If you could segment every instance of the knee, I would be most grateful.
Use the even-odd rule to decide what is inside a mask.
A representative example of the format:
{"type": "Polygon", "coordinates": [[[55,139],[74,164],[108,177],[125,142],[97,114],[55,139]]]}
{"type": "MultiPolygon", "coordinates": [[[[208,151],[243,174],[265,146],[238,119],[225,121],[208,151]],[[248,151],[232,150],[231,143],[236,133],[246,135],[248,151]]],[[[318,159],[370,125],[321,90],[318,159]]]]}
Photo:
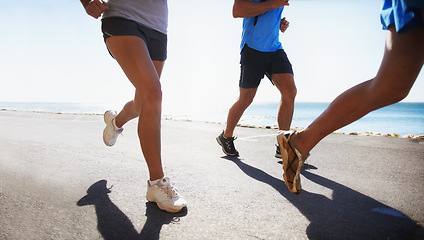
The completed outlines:
{"type": "Polygon", "coordinates": [[[161,88],[157,88],[159,89],[155,89],[150,92],[149,97],[152,101],[156,102],[161,103],[162,99],[162,95],[163,95],[161,88]]]}
{"type": "Polygon", "coordinates": [[[294,85],[292,89],[289,93],[290,95],[289,96],[294,100],[297,94],[297,89],[294,85]]]}
{"type": "Polygon", "coordinates": [[[143,107],[147,107],[160,108],[162,103],[162,91],[159,87],[158,89],[151,89],[145,93],[145,95],[142,99],[142,103],[143,107]]]}
{"type": "Polygon", "coordinates": [[[282,75],[275,76],[273,81],[275,85],[279,91],[282,97],[282,99],[290,101],[294,101],[295,98],[297,94],[297,90],[293,77],[293,75],[286,74],[282,74],[282,75]]]}
{"type": "Polygon", "coordinates": [[[254,96],[243,96],[238,99],[238,103],[244,108],[246,108],[253,102],[254,96]]]}
{"type": "Polygon", "coordinates": [[[408,96],[409,92],[409,88],[408,90],[400,90],[390,89],[388,90],[380,93],[380,94],[378,97],[378,98],[382,104],[383,105],[385,106],[393,104],[399,102],[408,96]]]}
{"type": "Polygon", "coordinates": [[[411,88],[407,87],[392,87],[387,86],[383,87],[379,87],[381,88],[374,91],[372,89],[369,94],[374,97],[375,101],[375,102],[379,103],[380,107],[390,105],[399,102],[408,96],[409,93],[411,88]]]}
{"type": "Polygon", "coordinates": [[[134,113],[137,113],[140,114],[142,110],[143,112],[148,111],[148,112],[160,110],[161,109],[162,99],[162,91],[160,87],[157,87],[152,86],[141,89],[137,89],[137,95],[136,99],[138,99],[137,103],[134,101],[133,107],[132,109],[134,113]]]}
{"type": "Polygon", "coordinates": [[[402,89],[397,91],[396,91],[389,94],[389,95],[392,94],[392,103],[395,103],[400,101],[407,97],[409,93],[410,89],[402,89]]]}
{"type": "Polygon", "coordinates": [[[297,89],[294,85],[293,87],[286,89],[286,91],[282,92],[282,98],[285,100],[294,101],[297,94],[297,89]]]}

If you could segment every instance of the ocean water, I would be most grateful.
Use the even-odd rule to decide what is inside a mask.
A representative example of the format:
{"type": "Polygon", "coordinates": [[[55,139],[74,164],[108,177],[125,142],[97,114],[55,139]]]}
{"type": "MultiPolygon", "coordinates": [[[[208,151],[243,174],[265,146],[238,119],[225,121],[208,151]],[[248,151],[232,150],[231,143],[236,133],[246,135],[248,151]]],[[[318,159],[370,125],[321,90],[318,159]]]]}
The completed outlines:
{"type": "MultiPolygon", "coordinates": [[[[402,135],[402,136],[407,134],[422,135],[424,134],[424,102],[417,103],[401,102],[377,110],[370,113],[357,121],[338,130],[337,131],[348,133],[349,132],[364,132],[364,131],[384,134],[385,133],[396,133],[402,135]]],[[[329,103],[313,103],[301,102],[295,104],[295,108],[291,127],[306,127],[328,107],[329,103]]],[[[277,104],[265,104],[260,105],[255,105],[251,108],[246,110],[244,120],[246,123],[253,122],[259,125],[269,125],[273,126],[276,122],[276,114],[278,106],[277,104]]]]}
{"type": "Polygon", "coordinates": [[[102,106],[102,104],[95,104],[73,103],[66,103],[44,102],[0,102],[0,109],[16,110],[23,111],[36,111],[58,113],[69,113],[92,114],[100,114],[105,112],[104,108],[108,106],[102,106]]]}
{"type": "MultiPolygon", "coordinates": [[[[382,134],[387,133],[396,133],[402,135],[410,134],[419,135],[424,135],[424,103],[407,103],[402,102],[374,111],[357,121],[337,131],[346,132],[378,132],[382,134]]],[[[122,106],[112,106],[105,104],[60,103],[15,102],[0,102],[0,109],[4,109],[24,111],[38,111],[60,113],[95,114],[102,114],[108,109],[115,109],[119,110],[122,106]]],[[[273,126],[277,124],[276,116],[278,107],[278,103],[271,103],[269,104],[252,104],[245,112],[239,123],[258,126],[273,126]]],[[[300,102],[295,104],[295,110],[292,123],[292,127],[306,127],[328,107],[329,103],[322,103],[300,102]]],[[[165,106],[163,116],[168,118],[198,121],[217,122],[225,123],[228,109],[214,109],[209,112],[200,114],[195,111],[187,113],[167,113],[165,106]]]]}

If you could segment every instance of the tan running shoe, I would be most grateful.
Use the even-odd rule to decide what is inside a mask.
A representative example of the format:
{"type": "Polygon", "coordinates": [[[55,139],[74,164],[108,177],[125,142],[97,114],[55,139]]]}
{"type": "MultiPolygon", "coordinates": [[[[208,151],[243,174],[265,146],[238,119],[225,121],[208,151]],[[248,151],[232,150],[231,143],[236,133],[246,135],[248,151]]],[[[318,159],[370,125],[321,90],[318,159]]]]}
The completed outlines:
{"type": "Polygon", "coordinates": [[[161,209],[168,212],[174,213],[178,212],[183,208],[187,206],[187,202],[180,196],[177,189],[173,186],[168,178],[164,177],[155,185],[151,186],[149,181],[147,181],[148,191],[147,189],[146,199],[150,202],[156,202],[157,206],[161,209]]]}
{"type": "Polygon", "coordinates": [[[115,123],[115,118],[116,118],[118,114],[117,115],[116,111],[109,110],[105,112],[104,116],[104,120],[106,124],[106,126],[103,132],[103,139],[104,143],[108,146],[112,146],[115,144],[118,137],[122,132],[125,129],[121,128],[118,128],[115,123]]]}
{"type": "Polygon", "coordinates": [[[295,148],[294,144],[294,140],[297,135],[297,131],[280,131],[277,137],[278,144],[280,145],[281,154],[283,161],[283,176],[285,183],[288,188],[292,193],[297,195],[301,193],[301,187],[300,172],[304,164],[305,160],[310,156],[309,152],[306,156],[302,156],[299,151],[295,148]]]}

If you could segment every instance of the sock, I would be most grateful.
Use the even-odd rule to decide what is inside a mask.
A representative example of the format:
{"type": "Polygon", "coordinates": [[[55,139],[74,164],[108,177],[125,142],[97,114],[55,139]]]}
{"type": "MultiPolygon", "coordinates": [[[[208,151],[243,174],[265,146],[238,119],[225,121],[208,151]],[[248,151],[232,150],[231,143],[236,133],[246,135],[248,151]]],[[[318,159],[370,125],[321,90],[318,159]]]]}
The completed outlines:
{"type": "Polygon", "coordinates": [[[120,131],[122,128],[123,127],[119,128],[116,126],[116,121],[115,120],[117,119],[113,119],[112,122],[113,126],[115,131],[120,131]]]}
{"type": "Polygon", "coordinates": [[[153,186],[160,182],[164,177],[153,181],[152,182],[149,178],[149,182],[150,186],[153,186]]]}

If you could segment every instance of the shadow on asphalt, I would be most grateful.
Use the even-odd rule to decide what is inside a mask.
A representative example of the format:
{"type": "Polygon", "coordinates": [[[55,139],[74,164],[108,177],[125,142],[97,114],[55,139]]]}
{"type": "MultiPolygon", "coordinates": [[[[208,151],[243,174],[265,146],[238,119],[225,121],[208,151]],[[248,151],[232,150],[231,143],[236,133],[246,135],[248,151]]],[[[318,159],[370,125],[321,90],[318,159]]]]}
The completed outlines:
{"type": "MultiPolygon", "coordinates": [[[[248,176],[256,180],[267,184],[272,187],[295,206],[310,222],[306,230],[306,233],[309,239],[418,239],[422,237],[423,229],[417,223],[400,212],[378,201],[340,184],[311,172],[303,169],[301,173],[303,177],[324,187],[332,190],[332,200],[323,195],[307,191],[303,189],[301,194],[297,196],[288,191],[283,180],[276,178],[257,168],[251,166],[237,157],[228,157],[226,156],[221,158],[231,161],[235,164],[248,176]]],[[[315,166],[309,165],[310,170],[317,169],[315,166]]],[[[296,226],[282,226],[282,229],[287,228],[296,227],[296,226]]],[[[284,210],[281,210],[281,214],[284,214],[284,210]]]]}
{"type": "Polygon", "coordinates": [[[179,213],[170,213],[160,210],[155,203],[149,202],[146,203],[146,215],[147,219],[143,228],[139,234],[135,228],[131,221],[111,200],[108,195],[111,191],[111,188],[107,188],[107,180],[100,180],[89,187],[87,191],[87,195],[82,198],[77,202],[77,206],[94,205],[97,217],[97,228],[102,237],[107,240],[126,239],[131,240],[135,239],[139,240],[150,239],[155,240],[159,239],[160,232],[163,225],[179,221],[180,217],[183,217],[187,215],[187,208],[183,208],[179,213]]]}

